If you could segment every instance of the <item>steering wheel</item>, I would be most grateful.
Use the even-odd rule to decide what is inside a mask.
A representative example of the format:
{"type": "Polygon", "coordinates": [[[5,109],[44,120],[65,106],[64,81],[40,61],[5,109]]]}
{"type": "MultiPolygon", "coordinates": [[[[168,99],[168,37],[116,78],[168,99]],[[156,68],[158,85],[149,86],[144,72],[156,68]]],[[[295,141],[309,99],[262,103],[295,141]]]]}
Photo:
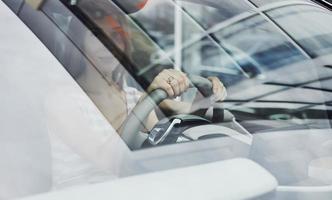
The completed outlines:
{"type": "MultiPolygon", "coordinates": [[[[138,133],[141,128],[143,122],[148,116],[154,108],[158,105],[164,100],[168,98],[167,93],[162,89],[156,89],[146,96],[141,102],[137,104],[128,117],[123,127],[121,134],[122,139],[126,142],[130,149],[139,149],[146,138],[146,134],[143,135],[138,133]]],[[[188,75],[188,77],[191,82],[190,87],[196,87],[201,94],[205,97],[209,97],[213,94],[211,81],[205,78],[199,76],[193,75],[188,75]]],[[[215,117],[215,121],[222,121],[224,112],[222,107],[217,105],[213,105],[213,112],[215,117]]]]}

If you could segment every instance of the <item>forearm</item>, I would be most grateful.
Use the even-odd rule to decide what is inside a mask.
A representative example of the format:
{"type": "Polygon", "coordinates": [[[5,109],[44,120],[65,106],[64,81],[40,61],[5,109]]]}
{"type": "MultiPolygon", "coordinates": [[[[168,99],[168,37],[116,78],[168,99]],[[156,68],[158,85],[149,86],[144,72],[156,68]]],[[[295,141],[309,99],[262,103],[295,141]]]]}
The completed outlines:
{"type": "MultiPolygon", "coordinates": [[[[158,121],[158,119],[156,114],[154,110],[152,110],[146,119],[142,122],[144,127],[145,131],[150,130],[153,128],[158,121]]],[[[141,103],[148,95],[147,93],[142,93],[141,96],[138,101],[137,104],[141,103]]]]}

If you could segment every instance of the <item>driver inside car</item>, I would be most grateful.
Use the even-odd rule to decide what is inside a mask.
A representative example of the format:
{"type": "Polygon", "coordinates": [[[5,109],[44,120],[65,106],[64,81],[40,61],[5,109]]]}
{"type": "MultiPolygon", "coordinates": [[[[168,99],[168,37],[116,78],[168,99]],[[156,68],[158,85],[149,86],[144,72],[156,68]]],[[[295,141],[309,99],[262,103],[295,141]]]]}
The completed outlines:
{"type": "MultiPolygon", "coordinates": [[[[136,82],[122,65],[117,65],[110,76],[115,87],[111,87],[122,96],[120,99],[125,99],[124,104],[117,106],[117,111],[112,110],[112,116],[106,116],[117,131],[121,133],[121,127],[128,115],[138,102],[139,102],[149,93],[157,89],[162,89],[167,92],[170,99],[164,101],[158,106],[164,111],[175,114],[182,113],[189,113],[193,104],[185,102],[177,101],[172,100],[184,93],[189,87],[190,81],[185,73],[174,69],[164,69],[156,76],[144,92],[141,91],[132,86],[128,86],[127,82],[136,82]]],[[[149,52],[149,47],[141,42],[139,41],[141,36],[136,34],[135,31],[131,31],[130,26],[127,22],[126,16],[121,12],[115,8],[111,9],[108,1],[99,1],[97,5],[95,2],[82,0],[80,3],[80,7],[95,15],[90,15],[90,17],[99,27],[103,27],[103,31],[115,44],[120,50],[137,62],[142,62],[143,58],[138,61],[134,58],[137,51],[133,50],[134,46],[139,44],[140,53],[141,51],[145,58],[150,56],[143,51],[149,52]]],[[[114,1],[123,11],[129,14],[136,12],[144,8],[148,1],[143,0],[131,1],[123,0],[121,1],[114,1]]],[[[225,99],[227,95],[225,87],[217,77],[209,77],[208,79],[211,81],[213,89],[213,102],[221,101],[225,99]]],[[[156,115],[153,111],[145,122],[144,126],[147,130],[151,130],[158,121],[156,115]]],[[[94,52],[102,52],[96,47],[92,47],[93,44],[88,44],[85,42],[94,52]]]]}
{"type": "MultiPolygon", "coordinates": [[[[110,66],[113,70],[110,76],[113,77],[112,84],[108,92],[111,97],[109,103],[112,107],[110,116],[105,116],[113,127],[99,127],[99,121],[105,121],[101,116],[94,114],[90,114],[89,110],[94,110],[95,108],[82,102],[90,101],[85,97],[75,94],[71,89],[65,92],[69,94],[67,100],[60,93],[58,98],[52,97],[48,103],[47,107],[49,111],[49,124],[50,140],[52,152],[53,184],[54,189],[64,188],[77,185],[99,182],[113,178],[112,162],[121,162],[121,155],[114,151],[114,147],[119,145],[114,135],[109,134],[109,130],[113,128],[118,132],[132,109],[138,103],[150,92],[158,89],[162,89],[167,92],[169,99],[162,102],[159,106],[163,109],[181,113],[185,113],[190,111],[191,104],[173,100],[188,90],[190,81],[185,73],[174,69],[166,69],[161,71],[153,80],[144,93],[126,83],[131,79],[129,74],[120,66],[110,66]],[[60,110],[70,110],[71,116],[63,116],[60,110]],[[65,117],[76,119],[76,123],[69,124],[65,117]],[[88,124],[96,125],[92,129],[88,124]],[[83,110],[84,115],[76,110],[83,110]],[[100,132],[100,134],[95,134],[95,132],[100,132]],[[58,130],[60,126],[62,130],[58,130]]],[[[83,4],[86,2],[86,9],[100,9],[95,11],[97,17],[96,22],[101,26],[108,27],[110,31],[107,33],[110,38],[113,38],[122,51],[129,51],[132,36],[129,30],[125,29],[126,20],[114,15],[117,11],[105,10],[102,1],[98,1],[98,6],[94,5],[96,1],[79,1],[83,4]]],[[[221,101],[225,99],[226,95],[226,90],[221,81],[215,77],[209,77],[212,84],[214,101],[221,101]]],[[[145,122],[145,129],[150,129],[159,121],[153,110],[148,118],[145,122]]],[[[141,2],[135,11],[143,8],[145,4],[141,2]]],[[[85,43],[85,45],[94,45],[89,43],[85,43]]],[[[94,52],[98,52],[97,48],[94,52]]]]}

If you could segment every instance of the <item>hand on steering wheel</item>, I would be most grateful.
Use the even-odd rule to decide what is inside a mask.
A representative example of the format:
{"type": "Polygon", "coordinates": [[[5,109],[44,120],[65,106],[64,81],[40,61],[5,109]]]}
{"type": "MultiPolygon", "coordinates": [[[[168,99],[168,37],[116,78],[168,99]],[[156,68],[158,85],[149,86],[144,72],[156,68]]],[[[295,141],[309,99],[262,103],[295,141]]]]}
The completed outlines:
{"type": "Polygon", "coordinates": [[[189,88],[189,80],[186,75],[182,72],[177,70],[171,69],[166,69],[159,73],[154,79],[148,88],[147,92],[149,93],[157,89],[162,89],[167,92],[168,97],[173,98],[171,97],[176,97],[180,95],[184,92],[189,88]]]}
{"type": "Polygon", "coordinates": [[[217,102],[225,100],[227,96],[227,91],[223,84],[220,80],[219,78],[215,77],[210,77],[208,78],[212,83],[213,97],[215,102],[217,102]]]}
{"type": "MultiPolygon", "coordinates": [[[[148,87],[147,92],[150,93],[155,90],[158,89],[162,89],[167,92],[168,97],[173,98],[178,96],[185,92],[190,86],[190,82],[186,74],[180,71],[172,69],[166,69],[159,73],[152,82],[150,86],[148,87]]],[[[224,86],[220,80],[216,77],[209,77],[208,80],[210,80],[212,84],[213,98],[214,102],[222,101],[226,98],[227,94],[226,90],[224,86]]]]}
{"type": "MultiPolygon", "coordinates": [[[[161,74],[157,76],[151,85],[149,89],[149,94],[140,102],[136,106],[128,117],[123,127],[121,135],[124,141],[126,142],[130,149],[136,149],[140,148],[145,136],[138,134],[141,126],[141,122],[145,120],[152,110],[164,100],[170,97],[174,97],[187,89],[187,87],[182,87],[178,85],[170,85],[174,78],[170,78],[168,71],[166,71],[161,74]],[[179,91],[173,91],[177,89],[179,91]]],[[[211,81],[202,77],[196,76],[190,76],[189,80],[192,82],[191,87],[195,86],[200,92],[204,97],[209,97],[217,93],[226,91],[221,83],[214,79],[211,81]]],[[[176,72],[173,71],[172,75],[174,74],[181,75],[181,72],[176,72]]],[[[176,82],[179,84],[180,80],[176,82]]],[[[225,95],[219,96],[224,97],[225,95]]],[[[180,77],[184,77],[183,75],[180,77]]],[[[217,109],[220,110],[220,108],[217,109]]]]}

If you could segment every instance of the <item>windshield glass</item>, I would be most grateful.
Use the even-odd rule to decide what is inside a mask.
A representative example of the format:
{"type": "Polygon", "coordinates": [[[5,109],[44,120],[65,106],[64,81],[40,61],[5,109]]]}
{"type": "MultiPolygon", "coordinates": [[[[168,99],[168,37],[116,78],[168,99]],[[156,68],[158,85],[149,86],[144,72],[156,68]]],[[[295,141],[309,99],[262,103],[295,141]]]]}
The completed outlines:
{"type": "MultiPolygon", "coordinates": [[[[43,192],[52,192],[45,197],[35,197],[39,199],[51,199],[57,196],[56,190],[69,189],[68,199],[78,190],[83,197],[85,189],[92,197],[100,188],[100,197],[115,196],[106,187],[121,186],[121,181],[112,180],[136,175],[146,182],[153,172],[159,177],[174,181],[172,176],[181,179],[176,171],[164,174],[165,170],[181,169],[190,172],[197,167],[207,164],[217,170],[229,164],[240,170],[244,162],[262,169],[271,179],[271,184],[266,184],[266,178],[250,179],[245,175],[253,171],[243,169],[239,182],[246,183],[254,182],[263,186],[252,192],[231,183],[228,190],[253,199],[277,198],[281,196],[287,199],[307,199],[311,192],[323,199],[331,199],[332,183],[332,11],[309,0],[59,0],[2,0],[0,4],[0,23],[6,28],[0,32],[1,69],[0,138],[0,199],[18,198],[43,192]],[[100,185],[90,186],[101,182],[110,182],[100,185]]],[[[133,190],[124,183],[116,195],[135,195],[125,191],[133,190]]],[[[175,187],[171,195],[193,196],[175,187]]],[[[225,196],[225,192],[221,189],[208,195],[216,197],[225,196]]],[[[212,171],[203,170],[201,175],[215,176],[212,171]]],[[[217,182],[206,179],[206,187],[217,182]]],[[[202,187],[194,182],[186,186],[202,187]]],[[[209,192],[203,188],[203,196],[209,192]]]]}
{"type": "MultiPolygon", "coordinates": [[[[293,152],[296,158],[298,150],[285,148],[276,154],[274,147],[286,140],[292,147],[293,138],[286,136],[276,140],[275,134],[292,132],[308,149],[306,163],[315,159],[316,151],[307,146],[322,145],[323,141],[331,139],[332,77],[332,30],[329,22],[332,16],[330,12],[308,1],[289,2],[285,1],[211,1],[207,0],[201,1],[190,0],[182,1],[160,0],[149,1],[133,6],[120,1],[101,0],[97,2],[92,0],[81,0],[76,2],[63,1],[90,29],[94,35],[98,37],[102,45],[98,45],[86,43],[83,48],[91,57],[98,54],[97,59],[90,58],[96,68],[114,89],[109,94],[107,103],[96,96],[93,90],[85,90],[100,110],[117,130],[131,149],[136,150],[176,143],[182,143],[233,135],[240,136],[240,140],[248,145],[257,144],[261,147],[251,149],[254,154],[253,159],[270,169],[282,164],[288,150],[293,152]],[[175,98],[165,98],[148,89],[165,69],[172,70],[186,74],[193,87],[175,98]],[[227,89],[227,99],[220,98],[218,103],[212,101],[215,95],[209,96],[202,85],[194,84],[198,76],[213,83],[219,80],[227,89]],[[204,127],[212,124],[226,128],[222,135],[215,129],[201,129],[209,133],[192,135],[194,125],[204,127]],[[326,131],[320,139],[312,143],[305,140],[320,131],[326,131]],[[115,67],[108,64],[108,58],[113,56],[119,61],[115,67]],[[114,108],[125,107],[115,116],[114,108]],[[272,158],[265,154],[266,147],[271,154],[277,156],[272,158]],[[99,53],[101,48],[112,55],[99,53]],[[154,118],[154,123],[149,124],[150,117],[154,118]],[[278,159],[278,164],[268,159],[278,159]],[[150,101],[146,101],[145,97],[150,95],[150,101]]],[[[281,175],[285,171],[277,172],[278,180],[285,184],[299,184],[299,180],[290,179],[281,175]]],[[[313,180],[306,179],[306,183],[316,184],[313,180]]],[[[281,166],[275,170],[290,170],[281,166]]],[[[324,156],[330,156],[323,147],[324,156]]],[[[171,80],[166,78],[165,81],[171,85],[171,80]]],[[[297,178],[303,175],[297,174],[297,178]]]]}
{"type": "MultiPolygon", "coordinates": [[[[331,50],[329,39],[332,29],[327,25],[331,14],[323,9],[310,4],[290,5],[283,3],[277,4],[261,13],[256,12],[254,5],[250,5],[241,1],[232,2],[222,1],[215,3],[208,1],[150,1],[141,9],[132,13],[125,13],[119,4],[105,0],[98,3],[92,3],[88,0],[80,0],[77,5],[80,9],[96,26],[99,30],[98,34],[102,35],[107,38],[104,42],[114,52],[118,53],[121,63],[142,88],[140,90],[146,89],[153,79],[162,69],[169,68],[179,69],[188,74],[193,74],[205,77],[216,76],[227,86],[228,93],[227,106],[245,112],[248,104],[252,105],[256,102],[269,103],[271,105],[283,103],[292,110],[295,104],[298,110],[287,113],[280,112],[275,115],[285,117],[289,120],[304,111],[322,105],[328,105],[332,98],[327,88],[331,74],[329,66],[331,50]],[[298,26],[301,21],[313,21],[298,26]],[[316,26],[307,26],[314,23],[316,26]]],[[[318,119],[328,119],[328,109],[323,109],[315,112],[320,112],[318,119]]],[[[275,118],[272,112],[269,116],[255,116],[261,119],[275,118]]],[[[188,95],[184,95],[183,99],[193,99],[188,95]]]]}

